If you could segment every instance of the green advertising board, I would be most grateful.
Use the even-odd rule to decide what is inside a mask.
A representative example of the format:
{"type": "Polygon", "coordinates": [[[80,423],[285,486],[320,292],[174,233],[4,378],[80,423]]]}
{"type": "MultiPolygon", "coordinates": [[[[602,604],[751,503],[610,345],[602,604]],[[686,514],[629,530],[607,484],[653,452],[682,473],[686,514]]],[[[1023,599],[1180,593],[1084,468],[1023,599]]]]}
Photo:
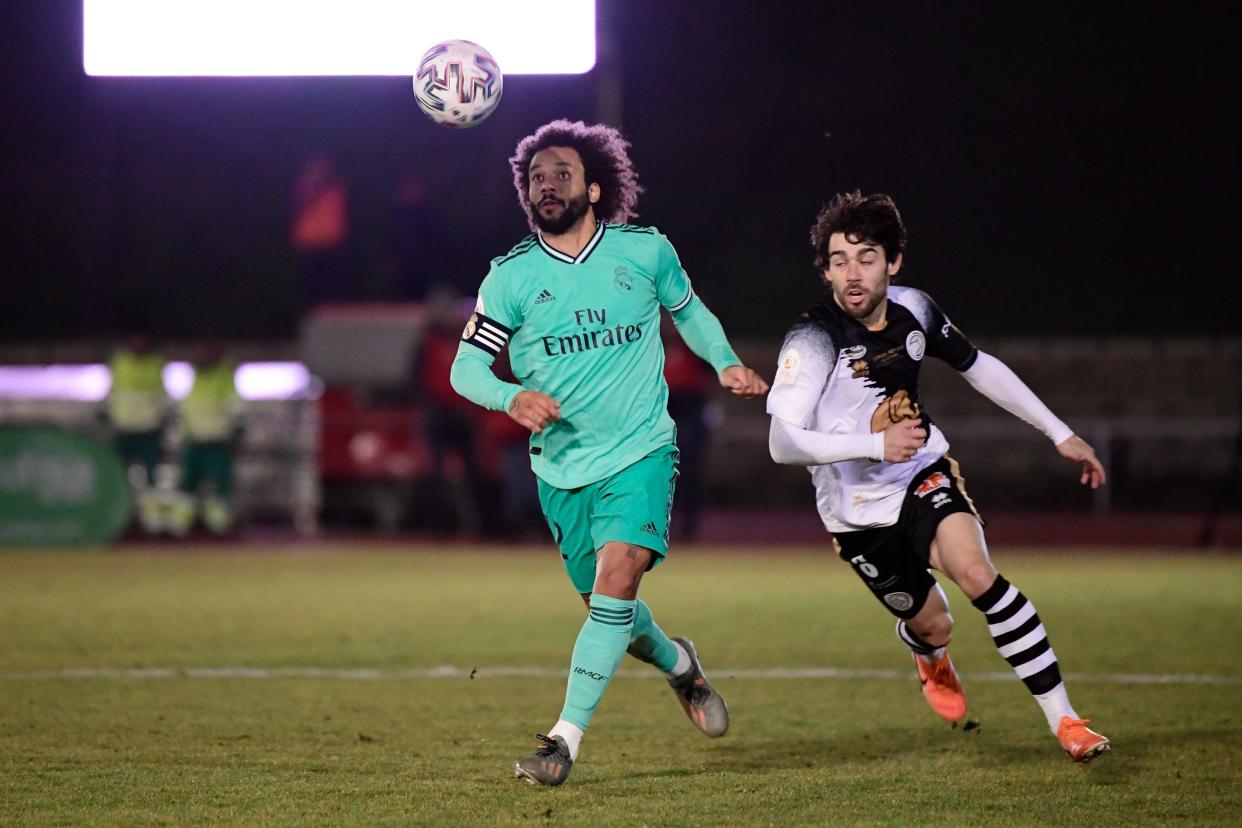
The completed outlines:
{"type": "Polygon", "coordinates": [[[116,539],[129,523],[130,499],[124,471],[119,460],[109,448],[87,437],[59,428],[45,427],[0,426],[0,547],[102,544],[116,539]]]}

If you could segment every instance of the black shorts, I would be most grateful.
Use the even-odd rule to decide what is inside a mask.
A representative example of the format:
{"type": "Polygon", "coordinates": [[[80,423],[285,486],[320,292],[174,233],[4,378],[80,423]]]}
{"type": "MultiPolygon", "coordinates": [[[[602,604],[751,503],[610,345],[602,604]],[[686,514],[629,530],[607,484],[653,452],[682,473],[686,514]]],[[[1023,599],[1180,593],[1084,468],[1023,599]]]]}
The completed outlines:
{"type": "Polygon", "coordinates": [[[852,566],[857,574],[892,614],[904,619],[911,619],[921,610],[935,581],[929,570],[930,547],[940,522],[948,515],[961,512],[970,514],[983,521],[966,491],[957,463],[946,456],[919,472],[908,487],[897,522],[893,525],[858,531],[834,533],[834,544],[840,557],[852,566]]]}

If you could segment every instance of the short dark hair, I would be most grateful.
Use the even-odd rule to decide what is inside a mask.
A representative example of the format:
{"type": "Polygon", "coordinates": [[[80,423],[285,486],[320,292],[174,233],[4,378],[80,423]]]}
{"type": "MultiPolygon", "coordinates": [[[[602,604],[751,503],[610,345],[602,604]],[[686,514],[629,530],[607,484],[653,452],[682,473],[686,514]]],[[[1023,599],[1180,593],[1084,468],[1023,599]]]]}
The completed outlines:
{"type": "Polygon", "coordinates": [[[528,223],[532,230],[537,229],[529,197],[529,169],[532,158],[537,152],[550,147],[569,147],[575,149],[583,160],[586,184],[597,183],[601,192],[600,201],[593,206],[597,217],[606,222],[622,223],[636,216],[637,197],[642,190],[628,154],[629,142],[616,128],[602,124],[588,125],[581,121],[572,122],[561,118],[544,125],[518,143],[514,155],[510,160],[519,201],[528,218],[528,223]]]}
{"type": "Polygon", "coordinates": [[[859,190],[838,194],[820,211],[811,230],[811,243],[815,253],[814,263],[818,270],[826,269],[829,259],[829,241],[834,233],[843,233],[851,243],[867,242],[881,246],[889,263],[905,252],[907,238],[906,231],[900,215],[891,197],[886,194],[861,195],[859,190]]]}

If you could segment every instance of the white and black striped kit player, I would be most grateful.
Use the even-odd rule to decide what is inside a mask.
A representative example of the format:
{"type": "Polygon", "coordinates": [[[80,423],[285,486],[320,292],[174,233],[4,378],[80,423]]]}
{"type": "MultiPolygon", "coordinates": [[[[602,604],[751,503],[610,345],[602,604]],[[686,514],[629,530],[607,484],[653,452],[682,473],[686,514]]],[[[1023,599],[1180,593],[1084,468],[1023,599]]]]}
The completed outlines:
{"type": "MultiPolygon", "coordinates": [[[[874,331],[844,312],[830,295],[801,316],[785,338],[767,408],[774,420],[770,445],[775,460],[806,465],[813,478],[819,512],[841,555],[892,614],[899,618],[898,635],[915,656],[925,694],[939,715],[953,720],[966,714],[965,700],[944,646],[927,643],[908,623],[919,617],[936,583],[929,570],[930,552],[943,517],[958,511],[978,515],[948,452],[949,444],[922,404],[917,383],[922,360],[930,354],[962,372],[974,389],[1042,431],[1057,446],[1074,435],[1006,366],[979,351],[959,332],[926,293],[912,288],[888,286],[884,322],[874,331]],[[896,423],[918,418],[928,434],[909,461],[886,462],[885,429],[896,423]]],[[[991,584],[971,604],[985,615],[994,644],[1039,704],[1050,729],[1075,761],[1086,761],[1108,749],[1108,740],[1086,727],[1069,702],[1056,657],[1035,606],[999,573],[991,584]]]]}
{"type": "Polygon", "coordinates": [[[969,369],[978,350],[957,330],[927,294],[917,289],[893,286],[888,289],[887,325],[880,331],[870,331],[839,308],[830,296],[802,315],[785,338],[767,405],[768,413],[797,427],[826,433],[872,435],[880,442],[882,429],[899,416],[920,416],[929,435],[912,462],[897,464],[865,459],[849,460],[810,467],[821,519],[830,532],[845,532],[893,524],[897,520],[908,485],[918,472],[940,459],[950,448],[947,439],[931,420],[919,397],[918,376],[925,355],[940,358],[961,372],[969,369]]]}

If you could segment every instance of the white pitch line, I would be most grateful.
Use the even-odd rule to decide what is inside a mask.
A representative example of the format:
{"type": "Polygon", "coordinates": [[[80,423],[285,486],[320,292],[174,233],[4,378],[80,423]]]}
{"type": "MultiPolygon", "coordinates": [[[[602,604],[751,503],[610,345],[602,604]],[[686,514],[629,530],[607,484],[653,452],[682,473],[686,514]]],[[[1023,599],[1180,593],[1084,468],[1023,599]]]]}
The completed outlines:
{"type": "MultiPolygon", "coordinates": [[[[17,672],[0,672],[0,680],[143,679],[236,679],[319,678],[353,680],[402,680],[529,677],[534,678],[565,678],[568,670],[538,667],[484,667],[471,670],[449,665],[439,667],[402,669],[298,667],[274,668],[224,667],[71,668],[17,672]]],[[[911,680],[915,673],[903,670],[812,667],[802,668],[716,669],[710,673],[714,678],[775,680],[822,679],[858,679],[911,680]]],[[[1099,674],[1069,673],[1064,677],[1071,682],[1126,685],[1241,685],[1242,677],[1204,674],[1099,674]]],[[[1017,681],[1016,675],[1006,672],[962,673],[966,681],[999,682],[1017,681]]],[[[620,670],[617,675],[626,678],[663,678],[663,674],[653,670],[620,670]]]]}

